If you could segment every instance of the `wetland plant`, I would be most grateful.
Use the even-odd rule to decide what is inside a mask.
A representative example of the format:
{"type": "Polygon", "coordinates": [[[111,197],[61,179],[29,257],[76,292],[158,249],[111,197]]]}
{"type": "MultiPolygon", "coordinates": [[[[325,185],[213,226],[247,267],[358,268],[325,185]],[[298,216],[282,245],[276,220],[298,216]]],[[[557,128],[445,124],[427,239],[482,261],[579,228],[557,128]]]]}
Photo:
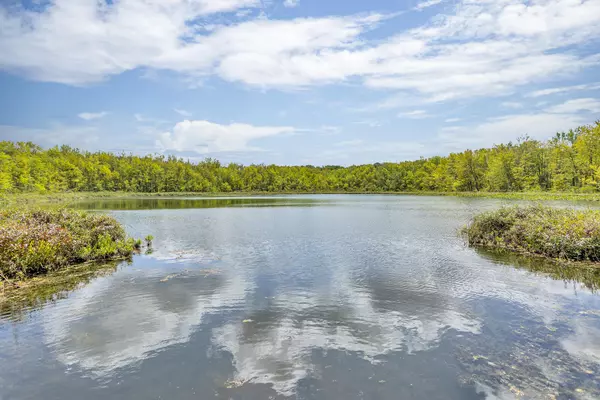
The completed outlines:
{"type": "Polygon", "coordinates": [[[0,279],[4,281],[13,280],[20,280],[64,268],[76,264],[93,261],[122,259],[130,256],[141,246],[141,242],[127,236],[122,226],[111,216],[64,209],[53,210],[29,209],[0,209],[0,279]]]}
{"type": "Polygon", "coordinates": [[[152,247],[152,242],[154,238],[152,235],[148,235],[145,237],[145,241],[148,248],[152,247]]]}
{"type": "Polygon", "coordinates": [[[472,220],[461,232],[469,245],[506,249],[518,252],[534,254],[562,260],[600,263],[600,210],[555,208],[539,204],[527,206],[510,206],[477,215],[472,220]]]}

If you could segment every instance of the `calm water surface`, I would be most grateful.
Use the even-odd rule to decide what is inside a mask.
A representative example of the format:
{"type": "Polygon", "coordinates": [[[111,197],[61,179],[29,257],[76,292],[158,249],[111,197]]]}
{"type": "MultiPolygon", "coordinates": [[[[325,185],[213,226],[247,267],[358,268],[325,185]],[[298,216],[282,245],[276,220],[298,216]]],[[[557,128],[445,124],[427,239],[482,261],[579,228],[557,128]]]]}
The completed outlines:
{"type": "Polygon", "coordinates": [[[154,251],[106,273],[33,308],[16,302],[0,316],[0,399],[410,399],[600,399],[600,297],[594,291],[600,279],[596,270],[578,273],[554,271],[547,263],[498,256],[465,248],[455,231],[477,211],[498,207],[502,201],[437,197],[387,196],[294,196],[251,198],[110,200],[77,204],[79,208],[109,211],[136,237],[155,236],[154,251]]]}

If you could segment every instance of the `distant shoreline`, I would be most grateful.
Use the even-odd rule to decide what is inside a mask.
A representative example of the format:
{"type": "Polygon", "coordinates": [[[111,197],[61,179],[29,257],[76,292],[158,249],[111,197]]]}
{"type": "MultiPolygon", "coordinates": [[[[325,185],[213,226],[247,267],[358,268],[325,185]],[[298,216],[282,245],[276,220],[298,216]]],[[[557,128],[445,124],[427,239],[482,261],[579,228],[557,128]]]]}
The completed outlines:
{"type": "Polygon", "coordinates": [[[337,192],[326,191],[322,192],[174,192],[152,193],[126,192],[70,192],[41,194],[37,193],[27,193],[5,194],[0,196],[0,205],[22,205],[42,203],[61,203],[88,200],[117,199],[183,198],[248,197],[303,195],[379,195],[402,196],[433,196],[479,198],[490,198],[514,200],[521,200],[542,201],[546,200],[583,201],[600,202],[600,193],[542,192],[430,192],[426,191],[412,192],[337,192]]]}

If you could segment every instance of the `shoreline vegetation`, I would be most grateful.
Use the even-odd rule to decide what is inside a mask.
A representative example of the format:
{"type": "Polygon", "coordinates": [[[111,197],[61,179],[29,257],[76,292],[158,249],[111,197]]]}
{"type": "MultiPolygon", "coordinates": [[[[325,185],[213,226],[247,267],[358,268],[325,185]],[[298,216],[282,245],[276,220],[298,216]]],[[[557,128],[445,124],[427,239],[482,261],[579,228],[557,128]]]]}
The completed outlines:
{"type": "Polygon", "coordinates": [[[3,207],[28,206],[44,204],[54,204],[59,205],[88,200],[119,199],[160,199],[179,198],[212,199],[220,197],[232,198],[307,195],[336,195],[340,194],[357,195],[385,195],[408,196],[441,196],[471,198],[490,198],[510,200],[543,201],[575,201],[600,202],[600,193],[550,192],[439,192],[431,191],[409,192],[345,192],[341,191],[307,192],[220,192],[213,193],[197,192],[169,192],[151,193],[129,192],[81,192],[37,193],[22,193],[0,194],[0,209],[3,207]]]}
{"type": "MultiPolygon", "coordinates": [[[[44,210],[40,209],[10,209],[0,210],[0,280],[3,286],[19,286],[19,282],[52,272],[68,269],[73,266],[103,261],[126,260],[142,248],[142,241],[127,237],[125,231],[116,219],[108,215],[63,209],[44,210]]],[[[152,238],[146,238],[149,247],[152,238]]]]}
{"type": "Polygon", "coordinates": [[[461,233],[469,245],[518,253],[539,256],[564,262],[592,265],[596,267],[600,266],[600,210],[584,210],[555,208],[539,204],[527,206],[505,206],[499,209],[479,214],[474,217],[468,225],[462,228],[461,233]]]}
{"type": "Polygon", "coordinates": [[[237,194],[270,193],[517,193],[523,192],[600,194],[600,120],[594,124],[559,133],[545,142],[525,136],[514,143],[500,144],[492,147],[409,161],[343,166],[334,165],[318,166],[307,165],[297,166],[223,164],[215,159],[208,158],[200,162],[194,162],[171,155],[158,154],[142,156],[124,153],[92,152],[82,151],[65,145],[46,149],[30,142],[0,142],[0,194],[31,193],[48,194],[70,192],[186,193],[233,193],[237,194]]]}

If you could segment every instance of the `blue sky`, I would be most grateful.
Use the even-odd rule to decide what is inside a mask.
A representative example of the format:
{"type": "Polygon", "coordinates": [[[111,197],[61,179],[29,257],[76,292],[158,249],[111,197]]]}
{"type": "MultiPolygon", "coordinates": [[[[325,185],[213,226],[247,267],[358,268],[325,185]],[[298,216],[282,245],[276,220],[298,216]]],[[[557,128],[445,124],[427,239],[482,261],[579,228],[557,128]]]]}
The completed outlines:
{"type": "Polygon", "coordinates": [[[600,119],[600,0],[376,0],[372,1],[274,0],[38,0],[24,2],[4,1],[0,5],[0,140],[31,140],[45,147],[63,143],[91,151],[98,150],[173,154],[194,160],[212,156],[225,162],[295,164],[352,164],[413,159],[505,143],[526,134],[543,140],[560,131],[600,119]]]}

